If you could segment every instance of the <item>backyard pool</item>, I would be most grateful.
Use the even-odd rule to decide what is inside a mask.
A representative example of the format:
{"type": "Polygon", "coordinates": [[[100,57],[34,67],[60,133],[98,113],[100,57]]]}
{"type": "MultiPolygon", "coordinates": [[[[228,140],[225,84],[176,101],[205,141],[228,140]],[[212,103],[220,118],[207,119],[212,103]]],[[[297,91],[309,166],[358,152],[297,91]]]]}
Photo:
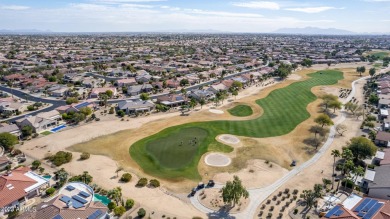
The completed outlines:
{"type": "Polygon", "coordinates": [[[49,180],[53,177],[51,175],[45,175],[42,177],[49,180]]]}
{"type": "Polygon", "coordinates": [[[111,201],[107,196],[105,196],[98,194],[94,194],[93,202],[94,201],[99,201],[103,203],[103,204],[107,206],[111,201]]]}
{"type": "Polygon", "coordinates": [[[66,125],[64,124],[59,126],[58,126],[50,130],[52,132],[57,132],[61,130],[62,129],[66,128],[66,125]]]}

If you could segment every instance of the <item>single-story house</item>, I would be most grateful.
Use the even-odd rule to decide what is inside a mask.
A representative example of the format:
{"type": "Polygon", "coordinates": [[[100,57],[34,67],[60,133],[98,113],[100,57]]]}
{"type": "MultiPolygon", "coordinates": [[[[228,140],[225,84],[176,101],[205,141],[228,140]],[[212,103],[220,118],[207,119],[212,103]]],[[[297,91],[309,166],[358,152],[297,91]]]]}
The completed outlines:
{"type": "Polygon", "coordinates": [[[141,85],[137,85],[129,86],[127,89],[127,94],[133,96],[138,95],[142,93],[147,93],[152,91],[153,90],[153,86],[150,84],[143,84],[141,85]]]}
{"type": "Polygon", "coordinates": [[[215,94],[212,92],[208,90],[191,90],[188,95],[189,98],[195,98],[196,100],[200,100],[202,99],[207,100],[211,99],[215,97],[215,94]]]}
{"type": "Polygon", "coordinates": [[[67,92],[69,89],[69,87],[65,86],[57,85],[55,85],[47,89],[47,93],[51,96],[57,97],[61,97],[65,96],[67,92]]]}
{"type": "Polygon", "coordinates": [[[71,112],[78,112],[81,108],[86,107],[88,107],[94,110],[96,110],[97,105],[93,102],[85,101],[84,102],[71,104],[72,105],[67,105],[61,106],[55,109],[61,114],[71,112]]]}
{"type": "Polygon", "coordinates": [[[379,131],[376,136],[375,140],[375,144],[379,146],[381,146],[390,147],[390,133],[382,131],[379,131]]]}
{"type": "Polygon", "coordinates": [[[134,101],[126,100],[118,103],[118,108],[119,110],[123,110],[127,114],[132,114],[143,113],[152,111],[155,107],[155,104],[150,101],[140,101],[142,100],[134,101]]]}
{"type": "Polygon", "coordinates": [[[187,103],[188,102],[187,98],[180,94],[168,94],[166,95],[157,97],[157,103],[159,103],[166,106],[171,107],[175,107],[183,105],[187,103]]]}
{"type": "Polygon", "coordinates": [[[53,128],[58,125],[58,120],[59,113],[55,110],[50,112],[38,114],[35,116],[27,116],[23,118],[16,120],[16,125],[21,129],[26,126],[30,126],[34,129],[32,130],[37,133],[53,128]],[[55,113],[56,115],[55,117],[51,116],[51,112],[55,113]]]}
{"type": "Polygon", "coordinates": [[[113,94],[113,96],[116,96],[118,93],[116,88],[114,87],[105,87],[101,88],[93,88],[90,95],[90,98],[98,98],[99,96],[99,94],[106,93],[106,91],[111,90],[113,94]]]}
{"type": "Polygon", "coordinates": [[[368,183],[368,196],[371,197],[390,200],[390,173],[389,175],[390,169],[390,165],[382,165],[380,166],[376,166],[374,172],[372,179],[372,181],[368,183]]]}
{"type": "Polygon", "coordinates": [[[127,79],[123,79],[117,80],[117,82],[116,83],[118,87],[129,86],[137,84],[136,80],[134,79],[136,78],[125,78],[127,79]]]}
{"type": "Polygon", "coordinates": [[[10,163],[9,159],[5,156],[0,156],[0,171],[4,170],[10,163]]]}
{"type": "Polygon", "coordinates": [[[4,123],[0,124],[0,133],[6,132],[14,135],[18,137],[22,136],[21,135],[21,132],[19,128],[16,124],[2,124],[4,123]]]}
{"type": "Polygon", "coordinates": [[[16,102],[0,102],[0,111],[1,113],[6,112],[13,113],[11,114],[18,112],[22,112],[26,110],[27,109],[27,105],[22,103],[16,102]]]}

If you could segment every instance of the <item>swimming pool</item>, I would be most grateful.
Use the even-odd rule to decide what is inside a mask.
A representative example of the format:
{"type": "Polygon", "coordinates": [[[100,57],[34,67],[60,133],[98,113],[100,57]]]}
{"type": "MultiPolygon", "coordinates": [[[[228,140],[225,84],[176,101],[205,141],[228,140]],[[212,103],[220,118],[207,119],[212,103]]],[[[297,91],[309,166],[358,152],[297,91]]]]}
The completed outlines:
{"type": "Polygon", "coordinates": [[[93,201],[99,201],[103,203],[103,204],[107,206],[111,201],[107,196],[102,195],[98,194],[94,194],[93,201]]]}
{"type": "Polygon", "coordinates": [[[66,125],[64,124],[59,126],[58,126],[50,130],[52,132],[57,132],[61,130],[62,129],[66,128],[66,125]]]}
{"type": "Polygon", "coordinates": [[[53,177],[51,175],[45,175],[42,177],[49,180],[53,177]]]}

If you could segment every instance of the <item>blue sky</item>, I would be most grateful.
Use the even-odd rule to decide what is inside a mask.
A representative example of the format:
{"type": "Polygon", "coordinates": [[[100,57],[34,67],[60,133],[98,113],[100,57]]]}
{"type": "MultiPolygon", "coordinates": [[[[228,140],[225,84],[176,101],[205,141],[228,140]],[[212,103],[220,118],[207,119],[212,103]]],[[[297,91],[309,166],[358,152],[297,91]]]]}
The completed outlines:
{"type": "Polygon", "coordinates": [[[234,32],[271,32],[279,28],[304,27],[310,26],[325,28],[338,28],[358,32],[390,32],[390,0],[294,0],[176,0],[0,0],[0,29],[36,29],[66,32],[94,32],[117,31],[125,32],[130,31],[163,31],[186,30],[214,30],[234,32]]]}

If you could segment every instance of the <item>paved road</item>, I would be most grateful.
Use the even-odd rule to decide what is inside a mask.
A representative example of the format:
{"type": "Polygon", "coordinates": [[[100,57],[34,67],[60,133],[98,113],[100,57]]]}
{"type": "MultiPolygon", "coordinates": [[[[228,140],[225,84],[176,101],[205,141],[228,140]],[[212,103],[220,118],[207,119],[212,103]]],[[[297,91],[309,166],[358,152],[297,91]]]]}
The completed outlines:
{"type": "MultiPolygon", "coordinates": [[[[248,207],[243,211],[239,213],[229,215],[224,212],[216,212],[213,210],[207,208],[200,203],[198,199],[198,194],[191,198],[190,200],[194,207],[203,212],[216,218],[237,218],[241,219],[254,218],[257,209],[260,204],[264,201],[273,193],[288,181],[295,176],[318,161],[327,151],[333,142],[336,133],[335,126],[336,126],[344,121],[347,113],[343,110],[341,112],[341,116],[330,129],[330,132],[328,136],[327,140],[317,153],[309,160],[292,170],[284,176],[272,184],[266,187],[262,188],[248,189],[250,197],[250,202],[248,207]]],[[[360,81],[365,80],[370,77],[368,76],[355,80],[352,84],[352,90],[349,96],[345,99],[343,103],[347,103],[349,101],[354,97],[356,92],[356,88],[355,84],[360,81]]],[[[216,185],[216,188],[221,188],[223,185],[216,185]]]]}

